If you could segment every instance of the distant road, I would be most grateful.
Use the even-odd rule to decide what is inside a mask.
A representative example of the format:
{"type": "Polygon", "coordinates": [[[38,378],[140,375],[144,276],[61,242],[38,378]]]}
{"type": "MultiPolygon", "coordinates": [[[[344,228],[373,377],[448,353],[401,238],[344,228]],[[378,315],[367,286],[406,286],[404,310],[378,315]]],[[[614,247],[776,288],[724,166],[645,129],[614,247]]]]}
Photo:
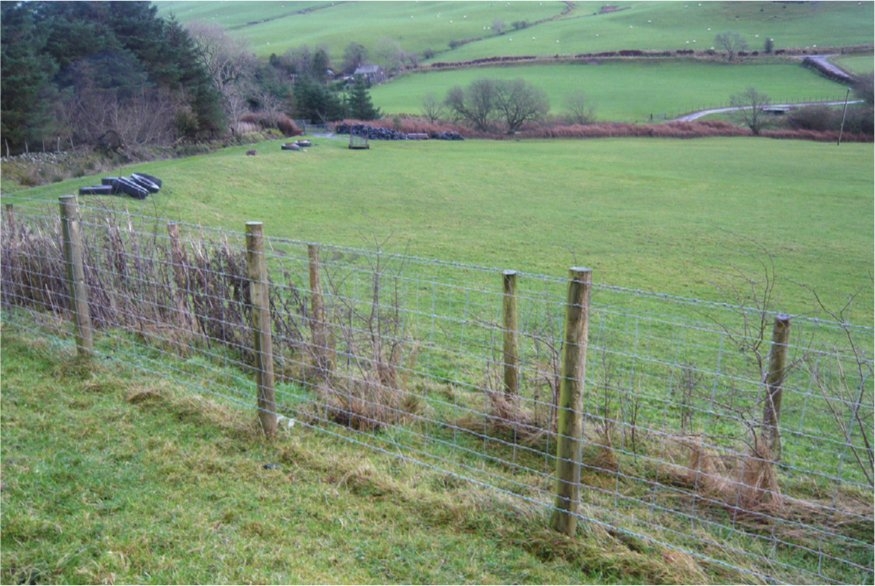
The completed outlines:
{"type": "MultiPolygon", "coordinates": [[[[744,107],[725,107],[719,108],[704,110],[684,115],[673,120],[674,121],[693,121],[709,115],[737,111],[747,109],[744,107]]],[[[833,106],[844,105],[845,101],[814,102],[804,102],[788,104],[770,104],[767,108],[783,108],[790,109],[808,106],[822,105],[825,106],[833,106]]],[[[862,103],[862,100],[852,100],[847,103],[852,104],[862,103]]]]}
{"type": "MultiPolygon", "coordinates": [[[[853,83],[853,77],[847,72],[829,61],[829,55],[812,55],[806,57],[804,61],[811,62],[819,70],[832,79],[848,83],[853,83]]],[[[730,112],[745,109],[742,107],[726,107],[699,111],[685,115],[675,119],[675,121],[693,121],[708,115],[730,112]]],[[[805,102],[789,104],[770,104],[768,108],[783,108],[790,109],[808,106],[819,105],[831,106],[842,105],[846,102],[842,101],[824,102],[805,102]]],[[[862,99],[847,102],[850,104],[862,103],[862,99]]]]}

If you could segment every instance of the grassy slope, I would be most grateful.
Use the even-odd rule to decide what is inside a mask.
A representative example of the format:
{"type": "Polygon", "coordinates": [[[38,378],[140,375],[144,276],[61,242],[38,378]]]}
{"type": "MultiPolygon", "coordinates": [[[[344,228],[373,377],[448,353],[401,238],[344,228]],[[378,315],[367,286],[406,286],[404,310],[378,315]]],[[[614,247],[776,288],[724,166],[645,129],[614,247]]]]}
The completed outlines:
{"type": "Polygon", "coordinates": [[[427,49],[438,51],[437,60],[463,60],[500,55],[536,55],[571,54],[626,49],[708,49],[717,33],[732,29],[743,35],[753,51],[762,49],[766,36],[774,37],[776,48],[871,44],[873,39],[873,2],[826,2],[798,3],[748,2],[613,2],[624,9],[612,14],[596,15],[605,2],[577,2],[574,10],[564,17],[553,19],[514,33],[512,24],[517,21],[535,22],[562,13],[563,2],[393,2],[321,3],[320,9],[306,14],[288,14],[282,19],[284,9],[290,13],[317,3],[224,2],[220,3],[182,2],[159,2],[161,14],[173,13],[183,23],[193,20],[210,20],[232,28],[234,34],[249,40],[255,53],[264,57],[303,45],[329,45],[334,61],[341,61],[343,48],[353,40],[375,52],[377,42],[384,37],[396,38],[405,51],[420,54],[427,49]],[[483,38],[448,51],[451,40],[483,38]],[[492,26],[497,19],[504,23],[507,34],[498,36],[492,26]],[[269,20],[247,26],[248,21],[269,20]]]}
{"type": "Polygon", "coordinates": [[[552,113],[559,114],[566,110],[566,99],[582,91],[591,103],[597,120],[642,122],[649,120],[652,113],[656,119],[672,118],[696,110],[728,104],[731,95],[740,93],[748,87],[754,87],[781,103],[814,99],[844,99],[844,87],[828,80],[797,64],[783,63],[734,65],[679,61],[666,62],[631,62],[604,64],[533,65],[509,67],[470,68],[463,70],[411,74],[370,90],[373,101],[386,113],[420,113],[424,96],[431,94],[442,100],[451,86],[457,85],[466,87],[473,81],[484,77],[506,79],[523,78],[548,94],[552,113]],[[645,91],[621,91],[617,88],[638,88],[645,91]]]}
{"type": "MultiPolygon", "coordinates": [[[[2,519],[2,583],[516,583],[703,582],[708,578],[691,559],[676,553],[666,558],[660,550],[634,551],[603,534],[565,540],[545,529],[545,517],[460,482],[412,465],[371,454],[364,458],[357,447],[298,426],[271,444],[260,439],[251,413],[221,407],[150,377],[134,374],[116,364],[87,371],[68,352],[7,324],[3,326],[2,365],[2,519]]],[[[712,574],[709,580],[738,582],[739,577],[712,574]]]]}
{"type": "Polygon", "coordinates": [[[563,2],[375,2],[305,3],[304,8],[314,4],[320,9],[305,13],[297,12],[296,3],[246,2],[230,2],[210,8],[198,2],[183,2],[159,3],[162,14],[173,13],[183,23],[193,20],[210,20],[227,27],[236,35],[248,40],[255,54],[265,58],[272,53],[281,54],[288,50],[306,45],[312,48],[327,45],[334,63],[341,63],[344,49],[350,42],[360,43],[375,55],[383,39],[390,38],[397,41],[405,51],[419,54],[426,50],[445,51],[451,41],[475,38],[489,34],[484,28],[492,25],[494,19],[502,19],[509,26],[516,21],[536,21],[561,14],[563,2]],[[281,19],[279,6],[286,6],[287,15],[281,19]],[[261,19],[266,21],[255,24],[245,23],[261,19]]]}
{"type": "Polygon", "coordinates": [[[623,2],[611,3],[624,9],[614,13],[593,15],[603,3],[582,7],[567,17],[515,33],[510,33],[461,47],[436,59],[441,60],[465,60],[494,55],[541,55],[591,53],[624,49],[665,50],[691,49],[703,51],[714,45],[714,37],[721,32],[734,31],[742,35],[751,50],[762,51],[766,37],[774,38],[775,48],[807,48],[873,43],[873,2],[793,3],[769,2],[684,2],[623,2]]]}
{"type": "Polygon", "coordinates": [[[834,60],[838,65],[853,73],[862,75],[869,74],[871,75],[875,66],[872,55],[856,55],[854,56],[847,56],[835,57],[834,60]]]}
{"type": "MultiPolygon", "coordinates": [[[[573,263],[593,266],[597,282],[725,301],[714,285],[738,267],[748,274],[759,273],[758,245],[769,249],[774,257],[781,282],[777,293],[785,311],[811,313],[811,296],[794,282],[809,283],[835,308],[862,286],[854,321],[869,323],[872,313],[873,217],[872,145],[750,139],[538,141],[374,142],[370,151],[348,151],[344,139],[315,139],[315,147],[301,154],[281,151],[277,142],[260,144],[257,157],[244,157],[244,146],[190,159],[156,162],[136,167],[165,178],[165,190],[144,202],[127,201],[129,208],[164,217],[242,231],[246,220],[263,220],[268,235],[366,247],[388,239],[386,249],[434,258],[564,276],[573,263]]],[[[43,197],[53,202],[59,194],[96,181],[94,177],[20,192],[19,198],[43,197]]]]}
{"type": "MultiPolygon", "coordinates": [[[[561,2],[443,2],[265,3],[208,3],[183,1],[158,4],[163,14],[175,14],[181,21],[206,20],[228,27],[230,33],[249,40],[253,51],[262,57],[304,45],[328,47],[336,64],[341,63],[343,49],[351,42],[362,43],[377,60],[387,39],[393,39],[403,50],[416,54],[436,50],[435,61],[458,61],[500,55],[562,55],[628,49],[664,50],[709,48],[717,33],[730,30],[742,33],[752,50],[761,50],[766,37],[773,37],[777,48],[865,44],[873,41],[873,2],[797,3],[747,2],[619,2],[620,12],[597,14],[603,3],[584,1],[563,17],[561,2]],[[505,33],[497,36],[492,28],[496,20],[504,23],[505,33]],[[540,23],[521,30],[514,30],[513,22],[540,23]],[[450,50],[450,42],[478,38],[450,50]]],[[[640,121],[678,115],[695,109],[726,104],[730,96],[752,85],[779,101],[841,97],[844,88],[803,69],[786,64],[728,67],[718,64],[663,63],[658,65],[626,64],[557,68],[552,66],[443,72],[431,75],[406,76],[372,90],[373,99],[385,113],[419,113],[423,97],[430,93],[441,99],[452,85],[466,85],[476,77],[523,77],[548,93],[554,113],[562,112],[564,100],[573,92],[584,91],[592,100],[599,120],[640,121]],[[647,92],[619,90],[616,88],[647,88],[647,92]]]]}

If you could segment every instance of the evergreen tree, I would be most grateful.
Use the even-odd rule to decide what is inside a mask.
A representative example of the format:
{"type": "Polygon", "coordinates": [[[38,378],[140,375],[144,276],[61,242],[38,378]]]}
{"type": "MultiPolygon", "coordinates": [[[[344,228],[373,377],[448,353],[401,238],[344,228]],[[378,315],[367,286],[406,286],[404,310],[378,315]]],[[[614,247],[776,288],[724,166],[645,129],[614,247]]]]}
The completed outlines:
{"type": "Polygon", "coordinates": [[[328,122],[342,119],[346,115],[344,105],[338,95],[314,78],[305,77],[298,80],[295,85],[295,108],[297,117],[313,121],[328,122]]]}
{"type": "Polygon", "coordinates": [[[28,6],[22,3],[2,2],[0,6],[0,23],[2,27],[0,34],[2,78],[2,91],[0,95],[0,134],[6,143],[6,147],[15,152],[23,151],[28,142],[36,142],[53,132],[52,117],[53,102],[56,93],[51,82],[58,64],[44,51],[48,35],[36,28],[32,12],[28,6]]]}
{"type": "MultiPolygon", "coordinates": [[[[33,2],[2,2],[2,57],[0,71],[3,81],[2,104],[2,136],[13,149],[22,150],[25,142],[52,136],[76,118],[70,111],[70,105],[82,106],[81,112],[93,113],[94,127],[110,124],[95,119],[103,104],[116,108],[129,108],[163,99],[162,109],[174,110],[185,123],[181,127],[188,138],[208,137],[221,132],[225,125],[220,99],[207,72],[197,58],[196,48],[190,36],[175,20],[165,20],[157,16],[157,8],[148,2],[33,2]]],[[[69,126],[69,133],[79,132],[75,126],[69,126]]]]}
{"type": "Polygon", "coordinates": [[[374,108],[367,84],[363,76],[356,76],[354,85],[347,99],[348,111],[350,117],[360,120],[374,120],[380,118],[382,114],[379,108],[374,108]]]}
{"type": "Polygon", "coordinates": [[[319,48],[313,53],[311,66],[310,67],[310,74],[317,79],[322,82],[326,81],[328,70],[331,66],[330,59],[327,50],[323,48],[319,48]]]}
{"type": "Polygon", "coordinates": [[[189,97],[189,102],[197,120],[197,126],[193,137],[210,137],[219,134],[226,125],[225,115],[222,106],[222,97],[215,88],[209,73],[197,57],[195,43],[185,29],[174,19],[165,22],[164,33],[168,51],[176,56],[176,61],[180,64],[177,82],[179,91],[189,97]]]}

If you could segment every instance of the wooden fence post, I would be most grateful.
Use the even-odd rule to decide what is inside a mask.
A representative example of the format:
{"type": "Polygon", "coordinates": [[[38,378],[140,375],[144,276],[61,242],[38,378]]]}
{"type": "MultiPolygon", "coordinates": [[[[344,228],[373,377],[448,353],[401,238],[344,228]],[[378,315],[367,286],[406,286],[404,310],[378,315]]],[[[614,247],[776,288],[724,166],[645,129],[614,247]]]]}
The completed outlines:
{"type": "Polygon", "coordinates": [[[506,270],[503,274],[503,357],[504,379],[504,390],[506,398],[516,400],[519,395],[519,362],[518,317],[516,290],[516,271],[506,270]]]}
{"type": "Polygon", "coordinates": [[[785,314],[777,314],[774,321],[771,346],[769,356],[769,365],[765,380],[766,394],[763,414],[762,431],[764,440],[769,449],[773,461],[779,461],[781,452],[780,433],[780,415],[782,395],[782,389],[786,371],[786,363],[790,330],[790,317],[785,314]]]}
{"type": "Polygon", "coordinates": [[[330,378],[332,367],[331,353],[329,349],[329,339],[325,317],[324,301],[320,278],[320,270],[319,247],[315,244],[308,244],[309,274],[311,310],[311,317],[310,321],[314,361],[318,377],[324,381],[330,378]]]}
{"type": "Polygon", "coordinates": [[[5,203],[5,211],[7,227],[14,239],[16,236],[16,225],[14,211],[14,206],[10,203],[5,203]]]}
{"type": "Polygon", "coordinates": [[[246,222],[246,250],[248,274],[252,307],[252,325],[254,336],[255,363],[258,391],[257,406],[262,429],[266,436],[271,437],[276,433],[277,423],[275,396],[268,277],[264,255],[262,222],[246,222]]]}
{"type": "Polygon", "coordinates": [[[586,355],[588,340],[588,327],[591,290],[591,268],[571,267],[568,292],[558,411],[557,433],[558,437],[556,470],[557,478],[557,492],[554,510],[551,517],[551,528],[572,537],[576,532],[579,503],[583,424],[583,392],[586,367],[586,355]]]}
{"type": "Polygon", "coordinates": [[[70,300],[70,308],[73,313],[76,326],[76,341],[77,351],[80,357],[87,358],[91,356],[93,351],[93,341],[92,326],[88,301],[88,290],[85,277],[78,204],[75,195],[67,195],[59,197],[63,239],[64,257],[70,300]]]}

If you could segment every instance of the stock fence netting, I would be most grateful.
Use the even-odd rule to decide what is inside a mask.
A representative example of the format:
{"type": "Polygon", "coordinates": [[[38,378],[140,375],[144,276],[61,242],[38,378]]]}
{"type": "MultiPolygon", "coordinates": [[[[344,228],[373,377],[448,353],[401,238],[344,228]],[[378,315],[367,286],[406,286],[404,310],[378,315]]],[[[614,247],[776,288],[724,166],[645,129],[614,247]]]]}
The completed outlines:
{"type": "MultiPolygon", "coordinates": [[[[632,540],[682,552],[758,581],[801,582],[871,582],[873,573],[872,449],[873,399],[872,329],[838,320],[796,315],[791,320],[777,442],[768,441],[764,415],[769,396],[765,381],[775,314],[771,308],[684,298],[599,284],[596,276],[591,298],[583,412],[583,439],[580,522],[632,540]]],[[[277,412],[283,419],[493,490],[537,511],[554,507],[557,422],[568,279],[520,272],[515,275],[516,330],[514,364],[506,364],[502,270],[266,236],[264,256],[268,266],[277,412]],[[516,374],[515,388],[507,388],[508,365],[516,374]]],[[[100,360],[122,360],[194,393],[252,410],[256,405],[250,290],[242,233],[133,214],[123,208],[89,203],[81,211],[85,276],[100,360]]],[[[37,202],[4,209],[2,237],[2,299],[5,322],[23,323],[16,315],[68,317],[69,307],[60,222],[55,208],[37,202]]],[[[68,330],[42,322],[41,335],[64,335],[68,330]]]]}

